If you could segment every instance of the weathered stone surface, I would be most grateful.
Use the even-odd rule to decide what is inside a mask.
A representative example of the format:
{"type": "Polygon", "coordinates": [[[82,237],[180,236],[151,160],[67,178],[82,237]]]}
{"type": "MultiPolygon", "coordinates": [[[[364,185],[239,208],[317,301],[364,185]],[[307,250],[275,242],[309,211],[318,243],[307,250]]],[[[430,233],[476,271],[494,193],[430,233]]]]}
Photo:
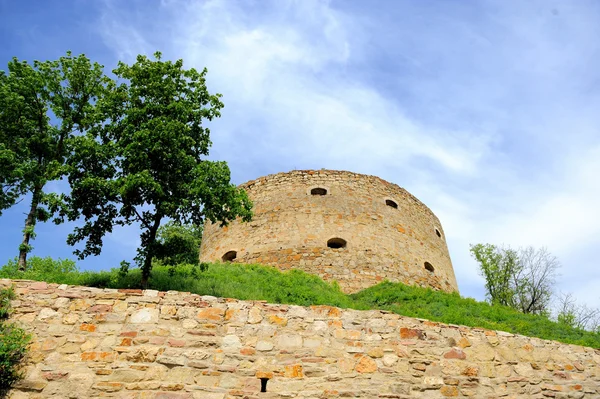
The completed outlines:
{"type": "Polygon", "coordinates": [[[144,308],[134,312],[130,317],[129,322],[135,324],[148,323],[157,323],[159,319],[159,313],[158,309],[148,308],[144,308]]]}
{"type": "Polygon", "coordinates": [[[377,177],[342,171],[327,170],[311,171],[296,170],[291,172],[265,176],[242,185],[254,203],[254,219],[248,223],[233,221],[226,227],[210,223],[205,224],[199,259],[204,262],[231,260],[235,262],[268,264],[284,270],[294,268],[318,275],[327,280],[336,280],[345,292],[354,292],[387,280],[451,291],[458,290],[443,231],[439,220],[427,207],[404,189],[377,177]],[[341,238],[348,244],[342,248],[330,248],[327,243],[331,238],[341,238]],[[310,195],[313,188],[326,189],[326,195],[310,195]],[[230,260],[227,253],[236,257],[230,260]]]}
{"type": "Polygon", "coordinates": [[[13,388],[9,398],[39,399],[54,398],[100,398],[109,397],[139,399],[168,398],[249,399],[382,398],[397,399],[420,398],[546,398],[591,399],[600,396],[600,350],[485,330],[445,325],[383,312],[346,310],[325,306],[302,307],[226,299],[172,292],[117,291],[47,284],[44,289],[30,290],[32,282],[0,280],[0,287],[16,284],[20,297],[14,302],[16,318],[34,337],[24,370],[27,377],[13,388]],[[267,379],[267,393],[260,393],[261,378],[267,379]],[[69,303],[58,301],[66,291],[70,295],[69,303]],[[25,322],[21,322],[22,315],[33,315],[25,322]]]}

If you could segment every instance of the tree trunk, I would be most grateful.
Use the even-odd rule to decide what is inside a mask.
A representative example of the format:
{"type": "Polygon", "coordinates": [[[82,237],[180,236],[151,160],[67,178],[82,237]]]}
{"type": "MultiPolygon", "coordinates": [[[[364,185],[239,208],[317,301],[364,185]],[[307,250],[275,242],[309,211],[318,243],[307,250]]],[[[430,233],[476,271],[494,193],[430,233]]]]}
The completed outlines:
{"type": "Polygon", "coordinates": [[[34,228],[37,220],[36,215],[37,208],[39,204],[41,195],[41,187],[36,186],[33,191],[30,209],[26,219],[22,244],[21,244],[19,248],[18,271],[25,271],[27,266],[27,255],[30,250],[29,243],[32,237],[34,228]]]}
{"type": "Polygon", "coordinates": [[[141,285],[143,289],[147,288],[151,270],[152,268],[152,259],[154,255],[154,251],[156,239],[156,235],[161,221],[163,217],[158,214],[156,214],[154,218],[154,224],[150,227],[148,231],[148,235],[146,255],[142,268],[142,272],[141,285]]]}

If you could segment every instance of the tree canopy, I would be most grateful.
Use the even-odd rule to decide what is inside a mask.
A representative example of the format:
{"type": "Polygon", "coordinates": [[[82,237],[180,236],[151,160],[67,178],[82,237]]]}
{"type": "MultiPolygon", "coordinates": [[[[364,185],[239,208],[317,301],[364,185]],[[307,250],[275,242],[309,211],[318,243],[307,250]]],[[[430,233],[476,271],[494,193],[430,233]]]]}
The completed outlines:
{"type": "Polygon", "coordinates": [[[550,303],[555,282],[556,272],[560,265],[558,259],[548,252],[546,248],[537,249],[530,247],[514,250],[510,248],[504,248],[489,244],[477,244],[470,247],[470,251],[479,264],[480,272],[485,280],[486,295],[491,303],[508,306],[526,313],[548,315],[550,303]]]}
{"type": "Polygon", "coordinates": [[[72,143],[75,136],[89,127],[94,115],[94,103],[103,90],[106,80],[100,64],[91,62],[85,55],[73,56],[69,53],[55,61],[34,61],[33,65],[15,58],[8,63],[8,73],[0,72],[0,215],[27,194],[31,195],[30,207],[25,221],[22,243],[19,248],[19,268],[25,270],[27,253],[31,250],[30,241],[35,235],[34,228],[37,221],[45,221],[51,216],[44,205],[52,194],[45,190],[47,182],[65,177],[65,157],[73,150],[72,143]]]}
{"type": "Polygon", "coordinates": [[[142,270],[142,284],[146,286],[151,270],[153,257],[157,252],[157,232],[164,218],[169,218],[177,223],[200,225],[205,219],[223,224],[239,216],[246,222],[252,218],[251,203],[244,191],[230,183],[230,172],[227,163],[207,160],[210,144],[210,130],[202,124],[219,116],[224,103],[220,101],[221,94],[209,94],[205,83],[206,70],[184,69],[182,60],[162,62],[161,54],[157,52],[154,60],[140,55],[132,66],[121,62],[113,72],[119,81],[108,81],[105,94],[96,104],[96,121],[86,134],[75,138],[75,149],[67,159],[68,177],[72,192],[54,203],[53,209],[60,210],[57,221],[83,219],[83,225],[77,227],[67,240],[71,246],[83,241],[86,245],[75,252],[80,258],[101,252],[104,236],[112,231],[113,227],[139,223],[141,230],[141,243],[136,259],[142,270]]]}

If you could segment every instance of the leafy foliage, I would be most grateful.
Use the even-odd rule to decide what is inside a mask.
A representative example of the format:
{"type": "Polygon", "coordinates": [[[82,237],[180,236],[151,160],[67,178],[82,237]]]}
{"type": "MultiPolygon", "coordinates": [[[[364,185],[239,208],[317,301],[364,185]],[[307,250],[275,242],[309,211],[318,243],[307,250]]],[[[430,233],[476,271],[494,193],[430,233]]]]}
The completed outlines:
{"type": "Polygon", "coordinates": [[[556,271],[560,265],[556,257],[552,255],[544,248],[537,249],[529,247],[516,250],[500,247],[490,244],[471,245],[470,251],[479,264],[480,271],[485,280],[486,294],[491,303],[511,307],[525,313],[548,315],[553,288],[555,281],[556,271]]]}
{"type": "MultiPolygon", "coordinates": [[[[274,268],[257,265],[245,265],[233,263],[208,264],[204,272],[199,265],[181,264],[174,268],[156,261],[148,287],[162,291],[173,290],[248,300],[265,300],[272,303],[282,303],[302,305],[327,305],[358,309],[383,309],[407,316],[427,319],[440,322],[487,328],[581,345],[600,348],[600,333],[595,333],[552,321],[543,315],[526,314],[508,307],[461,297],[456,293],[449,293],[395,283],[385,282],[352,295],[345,295],[335,283],[326,283],[316,276],[296,270],[281,272],[274,268]]],[[[68,272],[61,275],[53,273],[46,276],[36,275],[37,279],[50,282],[113,288],[129,288],[138,287],[142,276],[141,270],[134,269],[123,275],[118,267],[110,271],[98,272],[68,272]]],[[[4,266],[0,271],[0,278],[32,278],[26,273],[20,273],[14,268],[4,266]]]]}
{"type": "Polygon", "coordinates": [[[184,225],[171,221],[160,227],[157,233],[157,244],[155,258],[163,263],[167,265],[173,266],[184,263],[189,264],[198,264],[199,260],[199,251],[202,235],[202,226],[188,225],[184,225]]]}
{"type": "Polygon", "coordinates": [[[6,278],[18,278],[45,281],[54,281],[58,279],[63,279],[67,276],[80,273],[75,262],[70,259],[59,259],[55,260],[50,257],[45,257],[31,256],[27,263],[27,267],[25,271],[19,271],[18,262],[16,258],[8,261],[3,267],[0,275],[6,278]]]}
{"type": "Polygon", "coordinates": [[[209,130],[202,123],[220,116],[221,103],[219,94],[211,95],[206,88],[205,80],[206,70],[183,69],[183,61],[160,61],[161,54],[157,52],[155,61],[140,55],[132,66],[121,62],[113,72],[124,83],[108,82],[106,95],[98,101],[98,122],[86,136],[76,138],[76,150],[68,160],[71,194],[55,205],[61,212],[56,221],[83,219],[83,226],[77,227],[67,240],[70,246],[85,240],[84,248],[75,252],[80,258],[101,252],[104,236],[117,226],[139,223],[141,227],[141,243],[136,260],[142,271],[141,285],[146,287],[157,248],[156,235],[164,217],[179,223],[200,225],[206,217],[213,222],[225,223],[239,216],[245,221],[251,218],[251,203],[245,192],[230,183],[230,172],[226,163],[205,160],[210,145],[209,130]]]}
{"type": "Polygon", "coordinates": [[[15,295],[13,290],[9,288],[0,290],[0,396],[10,389],[14,383],[22,378],[22,374],[20,370],[20,364],[27,352],[27,346],[31,338],[24,330],[18,327],[13,323],[8,323],[6,320],[10,313],[10,301],[15,295]]]}
{"type": "Polygon", "coordinates": [[[76,134],[88,128],[94,114],[93,103],[101,93],[106,79],[99,64],[93,63],[83,55],[73,57],[69,51],[66,56],[54,61],[34,61],[33,65],[15,58],[8,65],[8,74],[0,70],[0,213],[13,205],[25,194],[31,194],[31,202],[23,232],[23,241],[19,247],[19,267],[25,269],[27,255],[31,250],[30,240],[35,237],[34,228],[36,222],[48,220],[51,215],[44,206],[54,195],[45,191],[46,183],[62,178],[65,174],[65,157],[72,149],[72,141],[76,134]]]}

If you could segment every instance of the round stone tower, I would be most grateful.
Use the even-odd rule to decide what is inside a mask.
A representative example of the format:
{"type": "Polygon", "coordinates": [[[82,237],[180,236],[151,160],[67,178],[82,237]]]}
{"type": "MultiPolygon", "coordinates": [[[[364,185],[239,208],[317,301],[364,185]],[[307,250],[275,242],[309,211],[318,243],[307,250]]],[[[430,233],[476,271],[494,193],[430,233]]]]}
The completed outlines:
{"type": "Polygon", "coordinates": [[[337,281],[344,292],[352,293],[386,280],[450,291],[458,290],[442,227],[437,217],[420,201],[401,187],[376,177],[343,171],[323,170],[308,170],[268,175],[242,185],[254,203],[254,216],[251,222],[234,221],[224,227],[209,223],[205,224],[199,259],[204,262],[223,261],[272,265],[282,270],[299,269],[319,276],[328,281],[337,281]]]}

